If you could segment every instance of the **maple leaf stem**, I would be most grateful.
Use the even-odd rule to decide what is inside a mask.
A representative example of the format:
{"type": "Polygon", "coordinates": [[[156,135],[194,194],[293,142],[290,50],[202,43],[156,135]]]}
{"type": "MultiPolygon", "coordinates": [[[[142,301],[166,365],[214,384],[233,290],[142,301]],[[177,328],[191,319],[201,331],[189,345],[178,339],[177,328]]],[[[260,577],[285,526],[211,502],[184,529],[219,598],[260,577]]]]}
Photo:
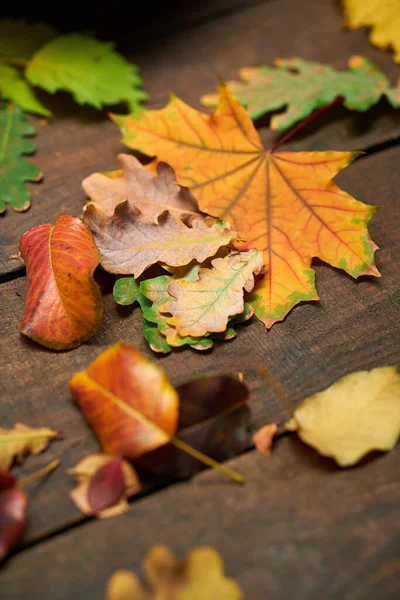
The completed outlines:
{"type": "Polygon", "coordinates": [[[270,149],[267,150],[268,153],[273,153],[282,145],[290,139],[299,131],[315,119],[321,115],[334,106],[341,103],[343,100],[343,96],[339,96],[333,100],[333,101],[322,107],[318,109],[313,111],[309,116],[296,125],[273,145],[270,149]]]}
{"type": "Polygon", "coordinates": [[[292,418],[295,411],[287,395],[284,390],[280,384],[272,375],[266,367],[261,367],[256,370],[259,374],[272,389],[275,394],[276,394],[292,418]]]}
{"type": "Polygon", "coordinates": [[[60,459],[55,459],[50,463],[46,466],[31,474],[23,478],[18,481],[18,486],[21,488],[26,487],[26,486],[57,468],[60,463],[60,459]]]}

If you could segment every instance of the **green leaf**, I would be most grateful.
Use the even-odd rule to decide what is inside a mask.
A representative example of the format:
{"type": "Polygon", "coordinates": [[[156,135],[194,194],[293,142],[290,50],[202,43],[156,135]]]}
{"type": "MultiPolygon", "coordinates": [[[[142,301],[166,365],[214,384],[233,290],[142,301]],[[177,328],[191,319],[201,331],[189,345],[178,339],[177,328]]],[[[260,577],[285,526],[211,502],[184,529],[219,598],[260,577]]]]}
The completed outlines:
{"type": "Polygon", "coordinates": [[[151,306],[152,302],[144,296],[140,290],[140,283],[133,277],[122,277],[117,279],[114,285],[113,292],[114,299],[118,304],[127,306],[135,303],[136,302],[144,309],[151,306]]]}
{"type": "Polygon", "coordinates": [[[50,93],[54,93],[58,90],[65,90],[71,92],[76,102],[80,104],[88,104],[100,110],[105,105],[114,105],[124,101],[132,112],[140,111],[140,103],[147,98],[147,94],[139,88],[142,81],[138,74],[136,66],[130,63],[118,53],[113,50],[113,44],[101,42],[90,37],[79,34],[68,34],[51,41],[35,54],[28,64],[25,73],[28,80],[34,85],[41,87],[50,93]]]}
{"type": "Polygon", "coordinates": [[[157,324],[150,322],[143,318],[143,333],[146,340],[149,344],[151,349],[155,352],[167,354],[172,350],[171,346],[167,342],[165,336],[159,331],[157,324]]]}
{"type": "Polygon", "coordinates": [[[34,126],[28,122],[22,110],[14,105],[10,104],[0,106],[0,109],[0,213],[5,211],[7,205],[20,212],[28,209],[31,203],[30,194],[24,185],[25,181],[40,181],[41,173],[39,169],[28,162],[21,156],[35,152],[34,143],[30,140],[26,140],[25,137],[35,135],[34,126]]]}
{"type": "Polygon", "coordinates": [[[31,87],[21,76],[19,70],[14,67],[5,65],[0,62],[0,93],[3,98],[12,101],[25,111],[40,115],[47,117],[51,115],[50,111],[45,108],[36,97],[31,87]]]}
{"type": "Polygon", "coordinates": [[[202,342],[202,338],[191,337],[191,336],[182,337],[177,333],[176,329],[168,324],[169,316],[160,313],[159,307],[174,298],[168,293],[168,285],[173,281],[180,279],[184,279],[188,281],[195,281],[198,275],[199,265],[195,265],[187,270],[185,275],[180,277],[164,275],[142,281],[140,284],[140,290],[144,297],[150,302],[150,306],[142,306],[143,316],[146,320],[157,325],[158,329],[165,337],[169,345],[175,347],[186,345],[196,347],[200,344],[199,349],[211,348],[213,344],[211,340],[206,340],[206,342],[202,342]]]}
{"type": "MultiPolygon", "coordinates": [[[[228,87],[248,110],[251,118],[256,119],[268,112],[279,110],[286,107],[285,112],[271,118],[270,127],[275,130],[283,130],[291,127],[297,122],[307,117],[313,110],[326,105],[339,96],[344,98],[343,104],[348,109],[364,112],[379,101],[384,95],[394,108],[400,108],[400,81],[396,88],[392,88],[388,79],[370,60],[360,56],[352,56],[348,63],[349,67],[348,71],[337,71],[330,66],[303,60],[299,58],[276,60],[276,69],[265,66],[254,68],[242,68],[239,73],[242,82],[228,81],[228,87]]],[[[206,106],[215,107],[219,101],[216,93],[202,96],[201,102],[206,106]]]]}
{"type": "Polygon", "coordinates": [[[45,44],[57,35],[56,31],[48,25],[43,23],[29,24],[22,20],[15,20],[8,19],[0,21],[0,60],[13,63],[19,65],[24,65],[28,59],[45,44]]]}
{"type": "Polygon", "coordinates": [[[251,318],[254,312],[251,306],[246,302],[244,312],[231,320],[226,331],[219,334],[207,335],[202,338],[187,337],[183,338],[178,335],[175,329],[167,323],[169,317],[159,312],[159,307],[174,298],[168,293],[168,285],[179,278],[184,278],[189,281],[195,281],[198,275],[199,265],[192,267],[186,267],[186,273],[183,267],[176,269],[176,274],[172,276],[159,276],[155,278],[145,280],[140,283],[133,277],[122,277],[115,282],[113,292],[115,301],[121,305],[131,305],[138,302],[142,310],[143,316],[143,335],[154,352],[167,353],[171,351],[173,347],[188,345],[194,349],[201,351],[210,349],[213,345],[213,339],[223,341],[233,339],[236,335],[235,326],[251,318]]]}

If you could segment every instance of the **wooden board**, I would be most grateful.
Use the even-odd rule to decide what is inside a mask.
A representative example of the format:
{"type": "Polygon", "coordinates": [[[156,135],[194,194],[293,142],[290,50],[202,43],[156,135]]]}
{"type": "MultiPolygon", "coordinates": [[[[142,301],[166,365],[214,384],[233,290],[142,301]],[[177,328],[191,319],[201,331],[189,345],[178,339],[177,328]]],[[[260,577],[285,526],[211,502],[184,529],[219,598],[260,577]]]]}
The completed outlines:
{"type": "Polygon", "coordinates": [[[268,333],[260,322],[254,321],[240,329],[237,340],[217,345],[214,351],[202,354],[186,349],[162,358],[155,357],[142,337],[140,311],[119,311],[112,298],[109,285],[105,300],[105,317],[99,333],[81,347],[69,352],[50,352],[18,334],[17,325],[23,313],[25,277],[1,285],[0,310],[2,317],[2,335],[0,341],[0,354],[3,358],[1,379],[2,399],[0,406],[0,423],[10,426],[17,420],[35,426],[45,425],[63,432],[64,440],[53,443],[49,451],[37,458],[28,460],[24,472],[30,472],[59,455],[63,464],[50,478],[34,486],[30,493],[29,523],[24,543],[47,535],[81,518],[68,497],[73,482],[65,472],[87,454],[96,450],[98,445],[72,401],[68,388],[68,381],[74,372],[83,369],[103,350],[120,339],[133,344],[164,367],[175,385],[201,372],[245,372],[252,391],[253,429],[270,420],[283,420],[286,415],[277,398],[269,391],[254,369],[266,364],[283,385],[293,403],[297,403],[308,394],[324,388],[339,377],[354,370],[399,362],[400,304],[400,251],[398,232],[400,205],[392,186],[400,185],[398,170],[400,151],[399,147],[357,161],[337,178],[338,183],[357,198],[372,204],[379,204],[383,207],[372,220],[370,227],[372,238],[383,248],[377,254],[377,264],[383,275],[382,279],[364,277],[357,282],[341,272],[321,263],[316,263],[317,285],[321,301],[297,306],[282,323],[276,324],[268,333]]]}
{"type": "MultiPolygon", "coordinates": [[[[372,149],[375,153],[359,160],[336,178],[339,185],[364,202],[383,206],[370,224],[371,236],[382,249],[376,255],[382,279],[362,278],[358,281],[315,260],[320,301],[297,307],[268,333],[257,320],[240,329],[238,339],[200,355],[188,349],[157,359],[143,339],[139,311],[118,310],[111,296],[112,278],[105,280],[105,316],[100,332],[80,348],[64,353],[50,352],[21,337],[17,329],[23,310],[25,287],[22,263],[11,256],[18,252],[18,239],[26,229],[44,222],[53,222],[60,213],[79,214],[85,199],[79,183],[92,171],[116,168],[116,154],[126,150],[119,142],[120,134],[104,113],[75,107],[65,94],[51,100],[55,118],[48,124],[36,119],[38,152],[32,161],[46,173],[42,185],[32,185],[33,207],[25,214],[9,213],[0,220],[0,281],[19,277],[0,286],[0,426],[10,426],[17,421],[60,429],[64,436],[39,457],[29,458],[17,475],[29,473],[59,456],[63,461],[57,472],[30,487],[28,525],[17,554],[0,572],[0,597],[14,600],[28,597],[53,600],[75,597],[89,600],[103,597],[106,579],[115,567],[138,568],[145,553],[152,543],[167,542],[180,554],[202,542],[216,546],[226,559],[228,572],[239,579],[249,600],[284,597],[351,600],[368,597],[397,598],[399,594],[399,490],[398,486],[399,448],[384,457],[343,473],[294,440],[282,439],[271,462],[253,452],[232,461],[232,466],[247,476],[246,487],[238,488],[211,472],[132,503],[130,514],[107,523],[85,520],[67,497],[74,484],[65,471],[99,446],[70,397],[67,383],[73,373],[84,368],[102,351],[120,338],[134,345],[163,366],[175,385],[201,372],[245,372],[251,391],[252,429],[272,420],[284,421],[286,414],[279,401],[256,373],[257,366],[266,365],[283,386],[293,404],[351,371],[399,362],[400,305],[399,186],[400,146],[376,152],[377,148],[400,140],[400,115],[384,102],[364,115],[337,108],[305,129],[284,147],[291,150],[372,149]]],[[[217,73],[230,80],[243,65],[271,64],[275,57],[299,56],[344,68],[350,54],[363,54],[374,60],[394,82],[399,71],[387,54],[370,47],[365,29],[349,33],[341,29],[342,17],[337,1],[270,0],[245,10],[242,3],[232,1],[232,13],[191,27],[130,48],[125,38],[125,52],[138,63],[151,96],[150,107],[160,107],[167,102],[169,88],[200,109],[199,96],[213,88],[217,73]]],[[[275,140],[264,118],[258,124],[262,138],[268,148],[275,140]]]]}
{"type": "Polygon", "coordinates": [[[400,485],[398,479],[400,464],[400,448],[387,455],[367,461],[353,469],[341,470],[298,442],[294,437],[279,440],[270,459],[252,452],[228,463],[246,477],[246,485],[240,486],[228,482],[218,474],[207,472],[186,483],[174,486],[135,503],[129,512],[118,518],[88,523],[28,550],[5,565],[0,575],[0,589],[7,600],[41,600],[100,599],[105,597],[106,581],[115,569],[124,568],[140,572],[140,565],[147,551],[155,544],[166,544],[181,557],[194,546],[209,545],[216,548],[224,559],[227,573],[237,579],[247,600],[279,600],[283,598],[336,600],[375,599],[395,600],[400,594],[400,485]]]}
{"type": "MultiPolygon", "coordinates": [[[[272,64],[274,57],[289,57],[297,55],[307,59],[330,63],[339,68],[345,68],[351,54],[363,54],[374,60],[395,83],[399,71],[387,54],[372,47],[369,43],[365,31],[346,32],[342,28],[342,18],[336,2],[332,0],[321,2],[311,0],[295,3],[291,0],[275,0],[163,38],[136,51],[131,57],[138,64],[150,97],[149,107],[160,107],[168,101],[169,90],[173,90],[187,102],[200,108],[199,99],[201,94],[213,90],[219,74],[227,80],[235,77],[239,68],[246,65],[272,64]]],[[[38,165],[45,175],[43,183],[30,185],[33,198],[32,206],[28,212],[21,214],[9,210],[7,216],[0,220],[0,278],[8,279],[21,270],[22,262],[12,257],[18,253],[18,240],[24,231],[43,222],[53,221],[59,213],[79,214],[85,199],[80,182],[93,171],[117,168],[117,153],[128,150],[119,143],[120,132],[107,118],[106,112],[100,113],[92,109],[75,107],[66,94],[49,100],[55,118],[47,125],[36,119],[38,133],[36,138],[37,152],[32,162],[38,165]]],[[[349,149],[365,149],[372,145],[400,136],[400,112],[390,108],[385,100],[366,114],[355,113],[339,108],[307,128],[286,146],[296,150],[349,149]]],[[[260,124],[263,141],[268,148],[277,137],[268,130],[265,118],[260,124]]]]}

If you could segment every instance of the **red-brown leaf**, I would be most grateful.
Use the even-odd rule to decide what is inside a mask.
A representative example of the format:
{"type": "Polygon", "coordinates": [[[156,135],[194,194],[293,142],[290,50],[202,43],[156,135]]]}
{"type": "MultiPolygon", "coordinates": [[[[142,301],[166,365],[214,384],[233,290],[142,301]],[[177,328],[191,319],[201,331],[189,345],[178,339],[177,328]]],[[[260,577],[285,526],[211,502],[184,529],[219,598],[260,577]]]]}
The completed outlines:
{"type": "Polygon", "coordinates": [[[54,349],[69,349],[77,346],[92,336],[97,330],[100,324],[103,312],[101,294],[98,286],[92,276],[94,271],[100,260],[99,254],[89,230],[80,220],[69,215],[61,215],[53,225],[43,224],[29,230],[21,237],[20,248],[27,270],[27,290],[25,310],[20,328],[20,332],[41,344],[54,349]]]}

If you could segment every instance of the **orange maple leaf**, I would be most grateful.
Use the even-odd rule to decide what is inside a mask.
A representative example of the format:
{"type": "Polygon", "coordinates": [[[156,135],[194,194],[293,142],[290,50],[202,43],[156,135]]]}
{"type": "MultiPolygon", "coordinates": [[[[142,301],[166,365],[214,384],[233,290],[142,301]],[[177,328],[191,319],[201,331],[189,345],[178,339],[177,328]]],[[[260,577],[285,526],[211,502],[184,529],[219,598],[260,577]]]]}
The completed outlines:
{"type": "Polygon", "coordinates": [[[312,257],[317,257],[355,277],[362,275],[380,275],[374,263],[374,252],[377,247],[369,237],[367,223],[377,209],[356,200],[332,182],[332,178],[360,154],[355,152],[275,152],[263,148],[260,138],[249,116],[225,85],[221,83],[219,93],[219,106],[212,116],[196,111],[173,95],[165,109],[146,112],[138,119],[133,116],[111,116],[124,134],[123,142],[130,147],[169,163],[175,170],[178,183],[191,189],[197,196],[201,210],[229,222],[231,226],[245,242],[239,249],[257,248],[264,252],[264,277],[257,283],[251,299],[256,315],[268,327],[284,318],[291,309],[301,301],[318,299],[314,282],[315,274],[311,266],[312,257]]]}

